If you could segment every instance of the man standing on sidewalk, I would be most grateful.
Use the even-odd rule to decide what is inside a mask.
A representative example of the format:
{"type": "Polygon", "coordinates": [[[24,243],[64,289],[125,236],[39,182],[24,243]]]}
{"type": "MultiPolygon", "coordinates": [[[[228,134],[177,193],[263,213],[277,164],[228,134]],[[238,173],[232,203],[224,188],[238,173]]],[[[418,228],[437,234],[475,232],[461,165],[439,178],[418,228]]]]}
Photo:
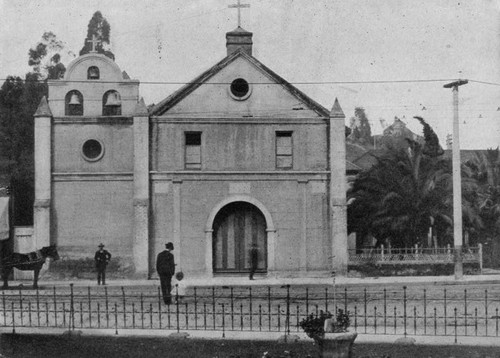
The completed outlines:
{"type": "Polygon", "coordinates": [[[106,285],[105,274],[106,269],[107,265],[111,258],[111,254],[108,251],[104,250],[104,244],[102,243],[98,245],[99,249],[95,254],[94,260],[95,260],[96,267],[97,271],[97,279],[98,285],[100,285],[102,280],[102,285],[106,285]]]}
{"type": "Polygon", "coordinates": [[[163,299],[165,304],[171,304],[171,283],[172,277],[175,273],[175,268],[174,255],[170,252],[174,250],[173,243],[170,242],[166,244],[166,249],[158,254],[156,264],[156,269],[159,275],[163,299]]]}
{"type": "Polygon", "coordinates": [[[258,248],[256,244],[252,243],[249,256],[250,260],[250,271],[249,278],[250,280],[254,280],[253,276],[257,270],[258,264],[258,248]]]}

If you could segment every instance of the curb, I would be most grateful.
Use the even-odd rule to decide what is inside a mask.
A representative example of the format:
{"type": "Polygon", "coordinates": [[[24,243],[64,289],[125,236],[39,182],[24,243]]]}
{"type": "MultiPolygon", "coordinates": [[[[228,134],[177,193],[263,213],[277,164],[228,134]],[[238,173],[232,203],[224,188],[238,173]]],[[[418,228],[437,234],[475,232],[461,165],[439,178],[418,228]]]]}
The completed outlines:
{"type": "MultiPolygon", "coordinates": [[[[20,327],[16,329],[16,334],[44,335],[65,336],[77,339],[82,336],[89,337],[94,336],[124,338],[124,337],[147,338],[183,339],[234,340],[271,341],[284,342],[285,332],[215,331],[187,330],[183,330],[179,332],[175,330],[158,330],[138,329],[118,330],[117,334],[115,329],[87,329],[70,331],[66,329],[50,328],[26,328],[20,327]]],[[[424,345],[432,346],[437,345],[479,346],[488,347],[500,347],[500,340],[496,337],[459,336],[455,344],[455,336],[415,336],[389,335],[379,335],[359,334],[359,332],[355,343],[368,344],[401,344],[424,345]]],[[[290,332],[290,344],[297,341],[314,342],[308,337],[303,332],[290,332]]],[[[0,334],[13,334],[12,329],[0,328],[0,334]]]]}

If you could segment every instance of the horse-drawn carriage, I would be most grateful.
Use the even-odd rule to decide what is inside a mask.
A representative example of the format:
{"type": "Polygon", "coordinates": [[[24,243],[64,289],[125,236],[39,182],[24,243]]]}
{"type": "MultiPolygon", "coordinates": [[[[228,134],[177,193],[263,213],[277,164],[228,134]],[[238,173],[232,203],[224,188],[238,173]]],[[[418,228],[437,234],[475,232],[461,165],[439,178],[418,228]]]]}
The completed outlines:
{"type": "Polygon", "coordinates": [[[40,271],[47,258],[50,258],[58,261],[59,257],[55,244],[50,246],[44,247],[36,251],[28,253],[13,253],[2,258],[0,265],[3,283],[3,289],[8,288],[8,279],[14,267],[15,268],[24,271],[34,271],[34,279],[33,288],[38,288],[38,280],[40,271]]]}

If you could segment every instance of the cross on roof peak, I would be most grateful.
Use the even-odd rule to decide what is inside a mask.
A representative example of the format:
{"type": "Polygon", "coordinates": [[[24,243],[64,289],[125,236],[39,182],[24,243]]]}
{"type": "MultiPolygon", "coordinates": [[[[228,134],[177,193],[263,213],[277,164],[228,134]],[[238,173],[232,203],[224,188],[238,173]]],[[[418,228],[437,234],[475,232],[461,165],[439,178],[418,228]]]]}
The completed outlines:
{"type": "Polygon", "coordinates": [[[96,35],[94,33],[92,36],[92,40],[86,40],[86,42],[88,42],[92,43],[92,51],[91,49],[90,53],[97,53],[96,46],[97,44],[101,43],[101,40],[97,39],[96,35]]]}
{"type": "Polygon", "coordinates": [[[251,6],[248,4],[241,4],[240,0],[237,0],[237,4],[233,4],[228,6],[228,8],[236,8],[238,11],[238,27],[241,27],[241,9],[244,8],[248,8],[251,6]]]}

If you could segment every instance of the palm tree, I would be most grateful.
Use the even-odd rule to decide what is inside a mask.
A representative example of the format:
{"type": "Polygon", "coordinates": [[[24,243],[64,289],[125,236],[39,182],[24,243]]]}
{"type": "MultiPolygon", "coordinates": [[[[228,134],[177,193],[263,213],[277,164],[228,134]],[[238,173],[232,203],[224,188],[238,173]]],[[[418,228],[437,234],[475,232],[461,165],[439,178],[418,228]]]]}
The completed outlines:
{"type": "MultiPolygon", "coordinates": [[[[430,126],[421,117],[416,117],[424,127],[424,144],[408,139],[408,148],[390,149],[378,159],[377,164],[357,177],[348,193],[348,231],[363,235],[370,234],[377,239],[377,245],[389,241],[393,247],[411,247],[417,244],[422,245],[426,242],[430,228],[443,232],[452,225],[452,212],[453,214],[451,163],[449,159],[442,156],[443,152],[436,135],[430,126]]],[[[472,226],[480,225],[469,200],[464,200],[465,216],[472,226]]],[[[464,192],[469,193],[474,185],[474,180],[463,180],[464,192]]],[[[448,243],[442,239],[440,245],[448,243]]]]}
{"type": "Polygon", "coordinates": [[[492,260],[486,260],[496,265],[500,263],[497,256],[500,256],[500,155],[500,151],[498,147],[495,149],[489,149],[484,153],[476,152],[474,157],[468,160],[465,165],[469,175],[477,181],[478,185],[478,189],[475,196],[475,201],[478,208],[481,219],[484,224],[482,230],[477,233],[481,241],[490,246],[485,252],[490,254],[492,260]]]}

